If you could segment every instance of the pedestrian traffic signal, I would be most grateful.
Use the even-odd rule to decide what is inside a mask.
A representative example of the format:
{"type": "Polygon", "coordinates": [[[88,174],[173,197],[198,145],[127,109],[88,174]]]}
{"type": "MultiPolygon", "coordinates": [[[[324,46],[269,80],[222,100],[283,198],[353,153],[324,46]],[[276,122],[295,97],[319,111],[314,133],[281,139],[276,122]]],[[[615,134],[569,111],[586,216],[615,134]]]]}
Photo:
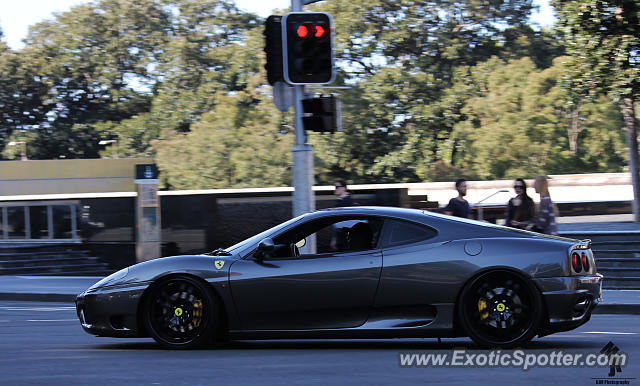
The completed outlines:
{"type": "Polygon", "coordinates": [[[342,131],[341,118],[341,107],[339,99],[332,95],[330,96],[323,96],[303,99],[302,102],[304,114],[303,118],[303,125],[305,130],[317,132],[329,132],[342,131]]]}
{"type": "Polygon", "coordinates": [[[266,54],[266,61],[265,68],[267,72],[267,79],[269,84],[272,85],[279,81],[283,81],[283,62],[282,37],[281,16],[272,15],[267,18],[265,24],[265,28],[263,32],[265,36],[265,46],[264,50],[266,54]]]}
{"type": "Polygon", "coordinates": [[[286,82],[293,85],[314,84],[324,84],[332,82],[334,77],[331,24],[331,18],[329,14],[320,12],[303,12],[301,13],[289,13],[282,18],[283,54],[283,74],[286,82]]]}

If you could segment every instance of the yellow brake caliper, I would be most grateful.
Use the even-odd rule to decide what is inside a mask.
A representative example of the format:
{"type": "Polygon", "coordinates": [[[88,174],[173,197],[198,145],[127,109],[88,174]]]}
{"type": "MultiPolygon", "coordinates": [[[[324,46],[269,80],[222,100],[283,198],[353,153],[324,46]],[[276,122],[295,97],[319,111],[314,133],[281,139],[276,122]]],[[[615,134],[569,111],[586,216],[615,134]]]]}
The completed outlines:
{"type": "MultiPolygon", "coordinates": [[[[479,312],[481,312],[487,308],[487,304],[485,300],[481,298],[478,302],[478,308],[479,312]]],[[[485,311],[484,313],[481,313],[480,318],[483,320],[487,318],[488,318],[489,313],[485,311]]]]}
{"type": "Polygon", "coordinates": [[[194,303],[193,308],[194,306],[193,313],[193,321],[194,327],[198,327],[201,323],[203,311],[203,305],[201,300],[198,300],[194,303]]]}

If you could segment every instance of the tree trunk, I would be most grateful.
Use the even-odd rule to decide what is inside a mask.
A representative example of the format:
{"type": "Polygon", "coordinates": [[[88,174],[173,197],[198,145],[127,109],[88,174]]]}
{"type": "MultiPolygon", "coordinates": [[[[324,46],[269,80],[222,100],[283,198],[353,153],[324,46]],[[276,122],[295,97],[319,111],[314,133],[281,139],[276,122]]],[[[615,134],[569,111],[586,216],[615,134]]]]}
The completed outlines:
{"type": "Polygon", "coordinates": [[[634,222],[640,222],[640,181],[638,171],[638,157],[637,122],[635,115],[635,108],[634,104],[635,100],[634,96],[627,96],[622,99],[622,110],[627,136],[627,141],[629,149],[629,170],[631,174],[633,187],[633,194],[634,196],[632,204],[634,217],[634,222]]]}
{"type": "Polygon", "coordinates": [[[577,155],[579,134],[585,129],[580,125],[580,104],[579,104],[568,113],[568,119],[569,123],[568,128],[568,135],[570,150],[572,154],[577,155]]]}

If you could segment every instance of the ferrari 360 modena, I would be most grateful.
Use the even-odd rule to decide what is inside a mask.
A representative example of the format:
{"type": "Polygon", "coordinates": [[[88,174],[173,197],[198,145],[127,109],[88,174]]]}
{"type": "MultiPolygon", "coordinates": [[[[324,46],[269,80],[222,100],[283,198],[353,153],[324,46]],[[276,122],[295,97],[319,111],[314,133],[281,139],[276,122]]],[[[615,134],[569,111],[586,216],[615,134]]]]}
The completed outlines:
{"type": "Polygon", "coordinates": [[[84,331],[97,336],[114,337],[151,337],[166,348],[190,348],[206,346],[222,341],[242,339],[308,339],[470,337],[478,346],[502,348],[522,347],[535,337],[573,329],[587,322],[601,298],[601,276],[597,271],[589,240],[581,241],[545,235],[413,209],[358,206],[317,211],[294,218],[230,247],[203,254],[168,257],[143,262],[121,270],[99,281],[76,298],[77,313],[84,331]]]}

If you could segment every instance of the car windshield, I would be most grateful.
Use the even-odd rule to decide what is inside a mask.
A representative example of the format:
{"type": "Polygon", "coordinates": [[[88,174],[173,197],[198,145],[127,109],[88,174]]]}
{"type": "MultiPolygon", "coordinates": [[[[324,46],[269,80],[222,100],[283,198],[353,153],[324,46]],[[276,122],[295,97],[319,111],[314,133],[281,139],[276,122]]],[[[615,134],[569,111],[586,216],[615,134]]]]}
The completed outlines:
{"type": "Polygon", "coordinates": [[[257,244],[268,235],[283,229],[289,226],[289,225],[298,221],[302,218],[306,216],[306,214],[301,216],[296,217],[274,227],[266,230],[260,233],[242,241],[225,249],[225,250],[230,252],[244,248],[245,246],[257,244]]]}

